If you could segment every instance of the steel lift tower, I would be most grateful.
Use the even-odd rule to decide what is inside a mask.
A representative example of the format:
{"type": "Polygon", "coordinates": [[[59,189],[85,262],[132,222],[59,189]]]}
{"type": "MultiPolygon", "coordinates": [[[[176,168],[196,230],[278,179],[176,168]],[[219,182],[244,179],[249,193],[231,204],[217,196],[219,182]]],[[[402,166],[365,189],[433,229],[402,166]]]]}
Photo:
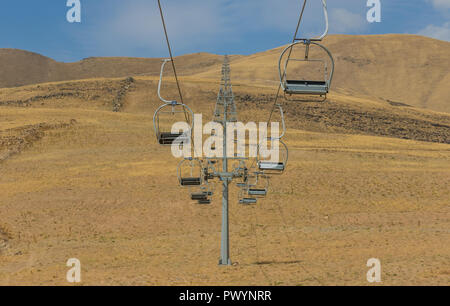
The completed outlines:
{"type": "Polygon", "coordinates": [[[221,87],[218,96],[215,109],[214,118],[215,122],[220,123],[223,127],[223,166],[222,173],[219,173],[219,177],[222,182],[223,189],[222,196],[222,219],[221,242],[221,255],[219,265],[231,265],[231,260],[229,254],[229,185],[233,178],[235,173],[228,171],[228,162],[230,158],[227,155],[227,122],[237,122],[237,115],[236,110],[230,77],[230,68],[228,56],[225,56],[222,71],[221,87]]]}

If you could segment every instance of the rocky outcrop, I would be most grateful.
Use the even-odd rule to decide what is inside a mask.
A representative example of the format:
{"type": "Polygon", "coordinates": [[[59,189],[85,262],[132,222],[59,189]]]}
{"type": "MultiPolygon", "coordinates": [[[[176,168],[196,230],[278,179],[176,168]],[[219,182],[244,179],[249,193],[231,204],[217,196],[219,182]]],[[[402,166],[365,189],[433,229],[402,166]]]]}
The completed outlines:
{"type": "Polygon", "coordinates": [[[0,131],[0,162],[2,162],[30,147],[36,142],[43,138],[45,134],[45,131],[70,127],[76,124],[76,120],[72,119],[69,123],[42,123],[31,125],[24,126],[17,128],[0,131]]]}
{"type": "Polygon", "coordinates": [[[120,112],[123,107],[124,102],[123,102],[126,95],[132,85],[135,81],[132,77],[129,77],[121,82],[121,86],[116,96],[113,101],[113,111],[116,112],[120,112]]]}

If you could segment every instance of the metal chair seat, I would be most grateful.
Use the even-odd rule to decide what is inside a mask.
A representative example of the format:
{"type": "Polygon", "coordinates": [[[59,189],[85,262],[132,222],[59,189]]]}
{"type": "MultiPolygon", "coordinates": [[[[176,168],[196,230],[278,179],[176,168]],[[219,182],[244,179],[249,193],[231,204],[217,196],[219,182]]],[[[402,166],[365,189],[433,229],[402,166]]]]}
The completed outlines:
{"type": "Polygon", "coordinates": [[[211,204],[211,200],[209,199],[201,199],[203,200],[199,200],[198,203],[199,204],[203,205],[207,205],[211,204]]]}
{"type": "Polygon", "coordinates": [[[263,171],[265,170],[280,171],[284,171],[285,167],[285,164],[282,162],[274,163],[276,162],[259,162],[259,169],[263,171]]]}
{"type": "Polygon", "coordinates": [[[255,196],[266,196],[267,194],[267,190],[265,189],[260,189],[252,188],[248,190],[248,195],[255,196]]]}
{"type": "Polygon", "coordinates": [[[240,200],[240,204],[248,205],[255,204],[257,203],[257,199],[255,198],[245,198],[240,200]]]}
{"type": "Polygon", "coordinates": [[[181,178],[181,185],[184,186],[200,186],[201,184],[201,178],[181,178]]]}
{"type": "Polygon", "coordinates": [[[191,196],[191,200],[206,200],[207,198],[207,194],[202,192],[200,193],[192,193],[191,196]]]}
{"type": "Polygon", "coordinates": [[[300,94],[319,95],[323,95],[327,94],[329,90],[328,85],[325,81],[313,81],[293,80],[285,80],[285,93],[290,94],[300,94]]]}
{"type": "MultiPolygon", "coordinates": [[[[180,137],[184,135],[181,133],[174,133],[176,134],[170,133],[160,133],[158,136],[159,144],[164,145],[171,145],[180,137]]],[[[186,137],[182,137],[184,138],[180,138],[185,142],[189,139],[186,137]]]]}

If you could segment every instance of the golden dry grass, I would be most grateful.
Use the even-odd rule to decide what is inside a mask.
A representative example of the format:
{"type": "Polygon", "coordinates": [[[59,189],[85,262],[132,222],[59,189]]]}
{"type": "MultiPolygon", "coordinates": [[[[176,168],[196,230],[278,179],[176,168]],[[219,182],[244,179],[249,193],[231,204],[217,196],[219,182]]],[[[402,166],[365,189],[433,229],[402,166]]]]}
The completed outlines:
{"type": "MultiPolygon", "coordinates": [[[[227,268],[217,266],[220,246],[220,190],[218,186],[211,206],[199,206],[189,201],[189,191],[177,186],[176,171],[177,160],[171,156],[168,148],[158,146],[153,134],[152,115],[159,103],[156,98],[156,78],[140,76],[125,97],[122,113],[113,113],[111,103],[122,79],[96,79],[76,82],[44,84],[0,90],[1,100],[18,100],[58,92],[79,92],[79,95],[33,101],[27,107],[1,106],[0,131],[43,123],[74,123],[69,126],[44,130],[44,136],[0,164],[0,285],[66,285],[67,259],[75,257],[81,260],[83,285],[366,285],[367,259],[374,257],[381,259],[383,285],[448,285],[450,272],[449,221],[450,145],[443,129],[444,144],[375,136],[379,133],[348,128],[338,129],[334,125],[297,120],[293,113],[299,106],[287,105],[289,129],[286,139],[290,149],[289,167],[285,175],[272,179],[269,196],[254,207],[242,207],[237,204],[237,191],[234,186],[231,193],[230,221],[231,256],[235,265],[227,268]]],[[[370,113],[396,114],[402,118],[449,124],[449,115],[392,106],[384,101],[332,93],[329,104],[306,104],[329,110],[334,106],[370,113]]],[[[235,88],[241,120],[265,120],[269,104],[264,100],[274,92],[270,86],[253,87],[242,81],[235,88]],[[255,106],[245,101],[245,96],[255,100],[255,106]]],[[[218,86],[216,79],[205,80],[198,77],[183,77],[183,89],[186,99],[196,112],[211,118],[218,86]]],[[[432,131],[405,120],[404,127],[429,135],[432,131]]],[[[165,95],[175,94],[175,85],[168,81],[165,95]]]]}

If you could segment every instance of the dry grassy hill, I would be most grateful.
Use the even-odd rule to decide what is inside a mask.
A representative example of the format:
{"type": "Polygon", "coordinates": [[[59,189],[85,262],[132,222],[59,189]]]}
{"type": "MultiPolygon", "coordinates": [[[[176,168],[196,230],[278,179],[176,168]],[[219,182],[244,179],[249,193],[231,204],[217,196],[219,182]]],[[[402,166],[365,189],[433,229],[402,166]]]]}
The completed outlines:
{"type": "MultiPolygon", "coordinates": [[[[345,94],[362,95],[392,103],[399,103],[444,112],[450,112],[450,43],[413,35],[389,35],[359,36],[331,35],[323,42],[332,52],[336,61],[336,72],[333,89],[345,94]]],[[[59,63],[45,57],[25,51],[6,49],[0,49],[0,66],[2,70],[0,77],[0,87],[11,87],[44,82],[104,77],[123,77],[141,75],[159,75],[160,59],[128,58],[90,58],[74,63],[59,63]]],[[[233,81],[251,82],[261,85],[276,86],[277,76],[277,63],[281,48],[248,56],[232,56],[233,81]]],[[[179,56],[176,60],[180,75],[195,75],[199,78],[207,78],[215,80],[220,70],[222,60],[220,56],[204,53],[179,56]]]]}
{"type": "MultiPolygon", "coordinates": [[[[405,35],[348,36],[344,35],[331,35],[324,41],[324,45],[330,49],[336,61],[336,72],[333,85],[333,89],[349,95],[366,95],[370,97],[387,101],[403,103],[417,107],[426,108],[438,111],[450,112],[450,43],[419,36],[405,35]]],[[[283,48],[278,48],[268,51],[237,59],[231,63],[235,81],[254,82],[258,84],[272,84],[279,80],[278,73],[278,58],[283,48]]],[[[218,72],[218,67],[200,74],[197,76],[214,78],[218,72]]]]}
{"type": "MultiPolygon", "coordinates": [[[[152,132],[152,114],[159,104],[156,98],[157,79],[153,77],[137,77],[132,81],[121,79],[97,79],[43,84],[0,90],[0,97],[14,102],[0,107],[0,285],[17,284],[64,285],[68,258],[76,257],[82,261],[82,284],[108,285],[365,285],[366,260],[373,257],[380,258],[383,266],[383,284],[401,285],[448,284],[450,251],[447,243],[450,211],[448,206],[450,175],[450,116],[427,111],[333,93],[327,103],[290,104],[286,106],[289,130],[286,139],[290,152],[289,168],[284,175],[271,180],[269,196],[252,208],[237,205],[237,187],[231,189],[231,256],[235,266],[225,269],[217,267],[220,231],[220,183],[216,187],[212,206],[199,206],[189,200],[189,191],[177,186],[176,171],[177,160],[171,157],[168,148],[158,146],[152,132]],[[112,112],[119,93],[121,106],[119,112],[112,112]]],[[[266,120],[273,88],[242,85],[234,88],[240,119],[245,120],[266,120]]],[[[219,80],[212,81],[183,76],[183,92],[193,109],[211,119],[219,80]]],[[[176,95],[175,83],[169,81],[164,89],[167,96],[176,95]]]]}
{"type": "MultiPolygon", "coordinates": [[[[408,78],[418,81],[420,69],[431,79],[448,74],[448,44],[413,36],[352,37],[332,36],[326,41],[337,57],[336,85],[326,102],[285,103],[288,130],[285,139],[290,155],[286,173],[271,180],[268,197],[254,206],[238,206],[238,188],[233,185],[230,192],[230,230],[232,267],[218,267],[221,211],[220,202],[220,183],[216,183],[212,206],[200,206],[189,200],[189,190],[177,186],[176,167],[179,161],[171,156],[170,148],[158,146],[154,136],[152,122],[153,112],[160,105],[156,93],[160,61],[156,59],[89,59],[79,63],[61,64],[40,56],[20,51],[1,50],[17,61],[6,69],[16,77],[0,76],[0,80],[16,80],[0,92],[0,285],[66,285],[67,259],[76,257],[82,261],[82,284],[93,285],[366,285],[367,259],[376,257],[382,261],[382,285],[448,285],[450,254],[449,238],[450,218],[449,198],[450,172],[450,115],[408,105],[416,101],[408,89],[425,96],[427,108],[446,107],[435,96],[448,100],[448,88],[435,81],[435,92],[429,96],[421,86],[411,87],[406,81],[390,84],[389,80],[408,78]],[[416,58],[410,61],[394,52],[397,62],[388,57],[374,57],[389,47],[393,50],[409,50],[416,58]],[[373,62],[363,60],[353,43],[373,62]],[[19,61],[31,64],[28,74],[19,61]],[[16,87],[20,83],[39,83],[16,87]],[[428,50],[419,42],[428,42],[428,50]],[[398,100],[389,93],[399,93],[398,100]]],[[[278,49],[259,54],[232,58],[232,79],[240,121],[266,121],[277,86],[273,76],[278,49]]],[[[212,117],[220,80],[219,69],[222,57],[200,54],[177,58],[186,103],[207,120],[212,117]]],[[[178,91],[172,78],[166,78],[164,96],[175,97],[178,91]]]]}
{"type": "MultiPolygon", "coordinates": [[[[123,77],[139,75],[159,75],[161,63],[161,59],[157,58],[89,58],[73,63],[62,63],[38,54],[26,51],[14,49],[0,49],[0,66],[2,70],[0,77],[0,88],[21,86],[26,85],[40,83],[103,77],[106,78],[123,77]]],[[[194,54],[181,56],[177,58],[177,64],[180,70],[181,74],[194,74],[207,69],[212,66],[222,65],[222,56],[205,53],[194,54]]]]}

